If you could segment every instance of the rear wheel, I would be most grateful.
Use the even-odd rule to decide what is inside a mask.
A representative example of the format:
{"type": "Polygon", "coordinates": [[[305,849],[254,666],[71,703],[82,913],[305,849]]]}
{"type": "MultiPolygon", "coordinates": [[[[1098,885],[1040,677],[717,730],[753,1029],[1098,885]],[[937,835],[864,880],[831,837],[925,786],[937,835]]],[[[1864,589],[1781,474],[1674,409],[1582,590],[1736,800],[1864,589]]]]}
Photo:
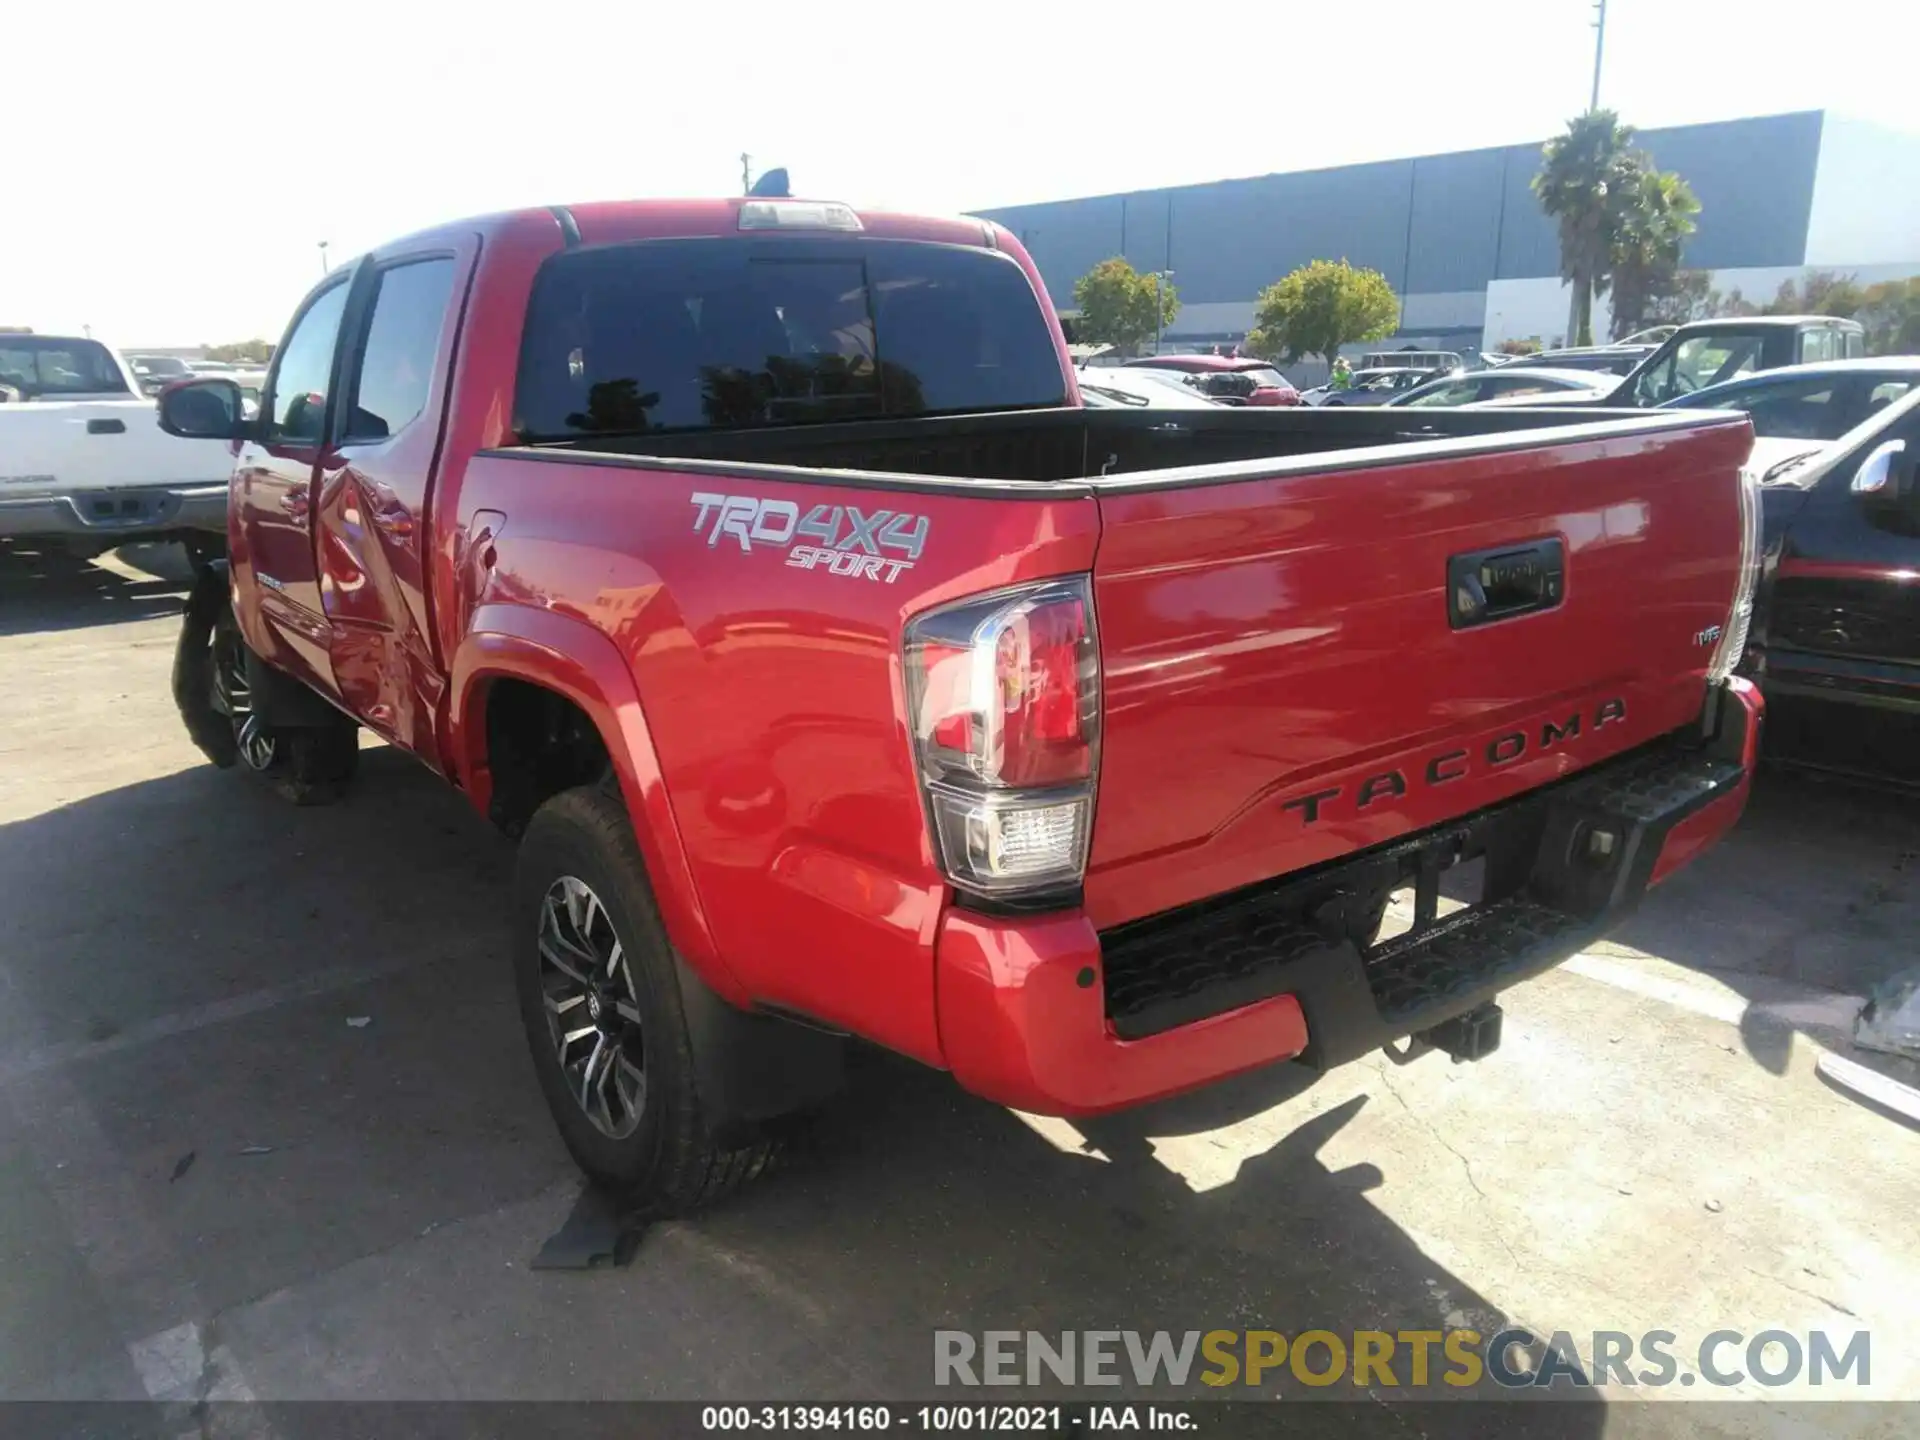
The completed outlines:
{"type": "Polygon", "coordinates": [[[575,788],[547,801],[533,816],[522,839],[513,892],[514,966],[523,1022],[541,1087],[565,1144],[583,1171],[650,1216],[673,1215],[697,1208],[764,1171],[773,1154],[772,1140],[756,1132],[723,1141],[716,1135],[696,1083],[694,1060],[677,971],[624,807],[606,788],[575,788]]]}

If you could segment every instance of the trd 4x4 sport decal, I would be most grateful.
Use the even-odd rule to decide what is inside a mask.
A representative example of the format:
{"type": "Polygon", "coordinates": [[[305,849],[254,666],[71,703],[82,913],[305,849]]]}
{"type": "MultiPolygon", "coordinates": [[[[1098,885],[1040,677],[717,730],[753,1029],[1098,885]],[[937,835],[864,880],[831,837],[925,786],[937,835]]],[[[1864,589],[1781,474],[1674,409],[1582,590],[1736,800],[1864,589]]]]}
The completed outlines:
{"type": "Polygon", "coordinates": [[[834,574],[892,583],[922,555],[930,530],[929,517],[882,509],[866,512],[854,506],[816,505],[803,516],[794,502],[748,496],[695,492],[690,499],[698,509],[692,526],[696,534],[704,534],[710,547],[718,546],[725,537],[737,542],[742,552],[751,553],[756,547],[785,548],[789,567],[828,570],[834,574]],[[795,543],[800,538],[818,543],[795,543]]]}

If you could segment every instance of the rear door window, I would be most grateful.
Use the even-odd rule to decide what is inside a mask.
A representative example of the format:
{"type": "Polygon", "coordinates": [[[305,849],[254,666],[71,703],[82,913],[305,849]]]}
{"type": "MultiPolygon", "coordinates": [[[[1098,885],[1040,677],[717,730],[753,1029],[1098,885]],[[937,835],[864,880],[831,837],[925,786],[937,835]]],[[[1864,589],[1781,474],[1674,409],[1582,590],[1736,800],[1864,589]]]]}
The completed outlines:
{"type": "Polygon", "coordinates": [[[1005,255],[960,247],[876,240],[817,241],[756,238],[641,242],[565,252],[546,261],[535,283],[527,319],[516,398],[516,431],[526,441],[681,430],[721,429],[1055,406],[1066,403],[1064,377],[1044,311],[1023,271],[1005,255]]]}
{"type": "Polygon", "coordinates": [[[1801,338],[1799,358],[1801,363],[1817,363],[1836,359],[1836,333],[1829,329],[1803,331],[1801,338]]]}
{"type": "Polygon", "coordinates": [[[26,399],[58,398],[64,395],[129,393],[125,378],[104,345],[90,340],[0,334],[0,382],[26,399]]]}

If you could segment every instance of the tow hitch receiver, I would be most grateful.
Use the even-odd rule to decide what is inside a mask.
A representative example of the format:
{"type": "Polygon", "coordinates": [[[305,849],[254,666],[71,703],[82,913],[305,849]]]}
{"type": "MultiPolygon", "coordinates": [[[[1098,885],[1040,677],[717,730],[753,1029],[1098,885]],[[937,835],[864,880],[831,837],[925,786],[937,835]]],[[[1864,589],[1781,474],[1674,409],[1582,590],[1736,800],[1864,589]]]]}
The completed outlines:
{"type": "Polygon", "coordinates": [[[1496,1002],[1486,1001],[1470,1011],[1417,1034],[1415,1038],[1450,1055],[1455,1063],[1480,1060],[1498,1050],[1501,1038],[1503,1012],[1496,1002]]]}

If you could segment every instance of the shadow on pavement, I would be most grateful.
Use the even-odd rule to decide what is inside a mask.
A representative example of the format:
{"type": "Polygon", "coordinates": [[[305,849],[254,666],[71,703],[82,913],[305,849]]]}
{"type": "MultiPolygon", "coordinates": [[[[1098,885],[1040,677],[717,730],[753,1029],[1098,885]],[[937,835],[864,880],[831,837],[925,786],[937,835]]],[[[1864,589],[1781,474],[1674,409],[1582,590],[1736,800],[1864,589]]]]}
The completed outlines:
{"type": "Polygon", "coordinates": [[[1888,976],[1917,962],[1912,937],[1920,932],[1920,806],[1910,797],[1795,771],[1765,768],[1756,779],[1746,815],[1728,838],[1649,896],[1640,911],[1610,938],[1620,944],[1708,974],[1749,1001],[1740,1029],[1749,1055],[1775,1074],[1785,1073],[1794,1032],[1807,1030],[1828,1045],[1843,1044],[1851,1029],[1849,997],[1863,997],[1888,976]]]}
{"type": "MultiPolygon", "coordinates": [[[[345,805],[295,811],[243,775],[200,767],[104,793],[0,828],[0,883],[12,903],[0,1015],[0,1137],[36,1159],[26,1183],[103,1232],[71,1238],[113,1254],[113,1292],[97,1298],[137,1333],[177,1323],[183,1287],[208,1316],[414,1240],[439,1226],[540,1194],[570,1176],[525,1057],[498,921],[511,852],[436,779],[392,751],[372,750],[345,805]]],[[[747,1253],[822,1315],[891,1395],[931,1396],[933,1330],[1328,1330],[1350,1345],[1353,1331],[1499,1327],[1498,1306],[1439,1264],[1369,1198],[1394,1155],[1336,1169],[1320,1153],[1366,1103],[1358,1098],[1312,1117],[1201,1194],[1155,1156],[1155,1141],[1258,1115],[1302,1091],[1311,1077],[1283,1065],[1144,1112],[1083,1123],[1086,1149],[1065,1151],[1010,1112],[963,1095],[947,1077],[893,1058],[862,1053],[851,1086],[788,1169],[696,1224],[703,1243],[747,1253]]],[[[72,1265],[0,1280],[0,1310],[34,1318],[74,1289],[72,1265]]],[[[53,1325],[7,1363],[12,1377],[93,1362],[53,1325]]],[[[1322,1393],[1277,1370],[1258,1389],[1200,1387],[1198,1359],[1187,1396],[1358,1395],[1349,1379],[1322,1393]]],[[[773,1305],[755,1313],[741,1346],[781,1346],[792,1317],[773,1305]]],[[[1599,1435],[1600,1405],[1556,1406],[1554,1434],[1599,1435]]],[[[1348,1429],[1360,1412],[1319,1405],[1290,1425],[1348,1429]]],[[[643,1288],[600,1302],[646,1306],[643,1288]]],[[[515,1334],[511,1312],[484,1326],[515,1334]]]]}
{"type": "Polygon", "coordinates": [[[128,545],[115,552],[127,568],[143,573],[136,578],[54,547],[37,547],[32,541],[0,541],[0,637],[119,623],[179,613],[192,573],[182,548],[173,544],[128,545]]]}

